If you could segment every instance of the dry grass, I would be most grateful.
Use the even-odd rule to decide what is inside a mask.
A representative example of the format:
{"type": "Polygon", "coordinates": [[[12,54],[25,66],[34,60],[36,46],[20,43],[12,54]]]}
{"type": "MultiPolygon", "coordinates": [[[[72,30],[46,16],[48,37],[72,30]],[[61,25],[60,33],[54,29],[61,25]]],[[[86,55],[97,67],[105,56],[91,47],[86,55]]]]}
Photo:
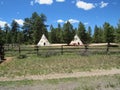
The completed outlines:
{"type": "Polygon", "coordinates": [[[84,77],[79,78],[75,78],[59,79],[48,80],[40,81],[36,80],[36,81],[31,80],[15,81],[10,81],[0,82],[0,90],[41,90],[39,89],[44,90],[119,90],[120,88],[120,75],[116,75],[112,76],[102,76],[96,77],[98,76],[94,77],[88,77],[82,78],[84,77]]]}
{"type": "Polygon", "coordinates": [[[40,56],[32,55],[27,57],[23,59],[19,59],[16,57],[12,60],[10,62],[1,64],[0,67],[0,77],[5,77],[3,76],[10,77],[18,76],[29,75],[38,75],[54,73],[69,73],[81,71],[89,71],[93,69],[107,69],[116,68],[120,68],[120,54],[106,55],[94,55],[84,56],[73,54],[69,55],[59,55],[53,56],[46,58],[40,56]]]}

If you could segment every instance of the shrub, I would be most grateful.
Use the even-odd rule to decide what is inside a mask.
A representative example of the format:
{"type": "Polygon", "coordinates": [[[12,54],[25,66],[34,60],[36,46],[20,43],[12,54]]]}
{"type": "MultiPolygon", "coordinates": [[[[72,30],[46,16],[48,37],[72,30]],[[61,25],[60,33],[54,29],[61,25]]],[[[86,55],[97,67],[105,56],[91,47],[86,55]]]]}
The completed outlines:
{"type": "Polygon", "coordinates": [[[21,59],[27,58],[27,56],[25,55],[20,55],[16,58],[21,59]]]}

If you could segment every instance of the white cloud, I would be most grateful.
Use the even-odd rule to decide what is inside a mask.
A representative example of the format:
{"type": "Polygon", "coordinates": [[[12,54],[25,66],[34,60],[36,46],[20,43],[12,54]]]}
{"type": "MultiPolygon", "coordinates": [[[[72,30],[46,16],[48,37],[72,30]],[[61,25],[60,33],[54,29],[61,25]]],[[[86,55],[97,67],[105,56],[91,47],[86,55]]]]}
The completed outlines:
{"type": "MultiPolygon", "coordinates": [[[[70,19],[68,20],[71,24],[75,23],[79,23],[79,20],[74,19],[70,19]]],[[[67,21],[66,20],[66,22],[67,22],[67,21]]]]}
{"type": "Polygon", "coordinates": [[[24,21],[21,19],[15,19],[15,20],[19,25],[23,25],[24,21]]]}
{"type": "Polygon", "coordinates": [[[34,1],[30,1],[30,5],[33,6],[34,5],[34,1]]]}
{"type": "Polygon", "coordinates": [[[5,23],[6,24],[8,23],[5,21],[0,21],[0,26],[3,27],[4,27],[5,23]]]}
{"type": "Polygon", "coordinates": [[[51,5],[53,2],[53,0],[35,0],[35,3],[44,4],[46,4],[51,5]]]}
{"type": "Polygon", "coordinates": [[[56,2],[65,2],[65,0],[56,0],[56,2]]]}
{"type": "Polygon", "coordinates": [[[58,22],[56,23],[64,23],[64,20],[60,19],[56,21],[58,22]]]}
{"type": "Polygon", "coordinates": [[[106,7],[109,3],[105,3],[104,1],[101,1],[100,6],[100,8],[102,8],[106,7]]]}
{"type": "Polygon", "coordinates": [[[77,7],[85,10],[89,10],[95,8],[95,5],[93,3],[89,3],[79,0],[78,0],[76,4],[77,7]]]}
{"type": "Polygon", "coordinates": [[[68,20],[71,24],[78,23],[79,23],[79,20],[74,19],[70,19],[65,21],[61,19],[57,20],[57,23],[67,23],[68,20]]]}
{"type": "Polygon", "coordinates": [[[90,23],[86,22],[85,21],[84,25],[88,25],[90,23]]]}

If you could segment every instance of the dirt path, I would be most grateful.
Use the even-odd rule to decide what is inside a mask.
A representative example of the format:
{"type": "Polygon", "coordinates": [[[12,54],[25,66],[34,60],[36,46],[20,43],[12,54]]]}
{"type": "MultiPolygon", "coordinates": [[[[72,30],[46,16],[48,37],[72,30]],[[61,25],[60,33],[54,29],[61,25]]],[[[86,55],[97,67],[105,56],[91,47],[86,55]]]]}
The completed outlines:
{"type": "Polygon", "coordinates": [[[5,77],[0,77],[0,81],[12,81],[27,80],[40,80],[53,79],[68,78],[72,78],[85,77],[96,76],[111,75],[120,74],[120,69],[113,69],[109,70],[95,70],[83,72],[78,72],[70,73],[56,74],[41,75],[34,75],[24,76],[11,78],[5,77]]]}
{"type": "Polygon", "coordinates": [[[14,57],[7,57],[6,56],[5,61],[4,60],[1,64],[9,63],[12,59],[13,60],[14,57]]]}

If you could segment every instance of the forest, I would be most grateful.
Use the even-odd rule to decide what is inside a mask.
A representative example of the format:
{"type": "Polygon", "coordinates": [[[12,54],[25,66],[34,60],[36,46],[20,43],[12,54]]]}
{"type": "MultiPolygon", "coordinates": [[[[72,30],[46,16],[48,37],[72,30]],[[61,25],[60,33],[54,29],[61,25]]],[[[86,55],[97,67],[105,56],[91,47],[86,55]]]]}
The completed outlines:
{"type": "Polygon", "coordinates": [[[45,35],[51,43],[65,43],[69,44],[74,37],[74,36],[76,33],[84,44],[93,43],[120,43],[120,20],[118,20],[116,27],[111,25],[109,22],[103,22],[105,23],[101,26],[99,26],[95,25],[93,32],[93,34],[92,35],[92,30],[90,26],[89,25],[87,29],[85,26],[82,22],[79,22],[78,27],[79,28],[74,28],[72,24],[69,21],[63,24],[63,26],[60,25],[59,22],[57,27],[53,27],[53,25],[50,25],[50,30],[47,29],[48,25],[45,24],[46,20],[47,22],[47,17],[43,14],[38,14],[37,12],[33,12],[35,13],[32,13],[31,17],[28,17],[24,19],[24,23],[23,26],[20,26],[14,19],[12,22],[10,26],[7,24],[4,25],[4,27],[0,27],[0,43],[5,44],[37,44],[39,41],[42,35],[42,34],[46,34],[45,35]]]}

